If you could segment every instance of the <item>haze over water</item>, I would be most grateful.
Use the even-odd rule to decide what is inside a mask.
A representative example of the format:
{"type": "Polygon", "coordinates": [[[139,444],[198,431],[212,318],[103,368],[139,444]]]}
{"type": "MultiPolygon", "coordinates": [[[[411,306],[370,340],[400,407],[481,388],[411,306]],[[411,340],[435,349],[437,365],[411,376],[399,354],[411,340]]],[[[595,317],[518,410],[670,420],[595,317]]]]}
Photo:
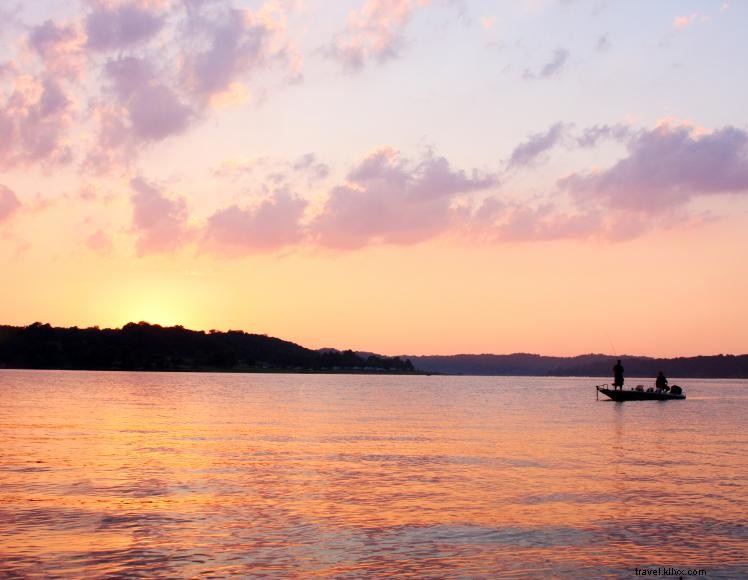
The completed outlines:
{"type": "Polygon", "coordinates": [[[634,576],[634,568],[667,567],[707,570],[707,578],[748,576],[748,453],[748,386],[742,381],[670,380],[686,387],[687,401],[615,403],[595,400],[595,379],[425,376],[181,374],[2,371],[0,380],[0,578],[127,575],[131,577],[208,577],[268,575],[278,577],[441,576],[575,577],[634,576]]]}

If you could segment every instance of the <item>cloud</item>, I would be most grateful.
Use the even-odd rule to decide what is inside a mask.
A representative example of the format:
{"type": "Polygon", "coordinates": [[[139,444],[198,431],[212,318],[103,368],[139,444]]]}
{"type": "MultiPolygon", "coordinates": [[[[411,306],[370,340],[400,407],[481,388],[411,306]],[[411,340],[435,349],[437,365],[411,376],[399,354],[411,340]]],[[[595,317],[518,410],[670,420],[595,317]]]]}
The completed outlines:
{"type": "Polygon", "coordinates": [[[85,70],[85,56],[81,48],[85,38],[76,24],[58,24],[48,19],[43,24],[29,28],[24,45],[25,51],[14,59],[0,65],[0,78],[9,90],[0,92],[0,167],[28,166],[37,163],[44,165],[64,164],[73,160],[73,146],[67,134],[75,124],[76,106],[70,81],[81,79],[85,70]]]}
{"type": "Polygon", "coordinates": [[[199,114],[175,90],[163,82],[151,63],[143,58],[125,56],[107,60],[104,69],[112,98],[95,103],[90,111],[98,131],[96,147],[89,151],[84,166],[91,171],[104,172],[128,163],[146,145],[162,141],[168,138],[185,132],[199,114]]]}
{"type": "Polygon", "coordinates": [[[499,187],[494,175],[454,168],[447,159],[429,150],[413,159],[388,146],[375,150],[350,168],[344,181],[329,190],[326,200],[313,204],[286,185],[275,187],[276,168],[284,185],[299,176],[329,169],[312,152],[290,161],[262,160],[254,165],[262,175],[253,175],[270,194],[255,205],[233,204],[214,212],[200,228],[189,228],[185,200],[168,197],[155,186],[140,179],[133,180],[133,230],[138,233],[138,254],[172,251],[199,238],[200,248],[219,255],[244,255],[309,244],[346,251],[378,244],[415,244],[446,234],[466,235],[490,243],[506,243],[578,239],[622,240],[637,237],[653,228],[684,227],[703,222],[704,216],[696,215],[685,205],[692,197],[714,193],[748,192],[748,132],[730,127],[711,132],[669,122],[650,130],[635,131],[624,125],[598,125],[574,132],[572,126],[559,123],[529,138],[515,149],[510,162],[515,166],[530,166],[555,145],[594,147],[601,139],[612,139],[626,144],[627,156],[605,170],[574,173],[558,180],[556,190],[537,196],[485,194],[499,187]]]}
{"type": "Polygon", "coordinates": [[[46,70],[62,77],[73,78],[81,78],[85,69],[85,55],[82,49],[85,39],[84,35],[76,25],[59,25],[48,19],[42,24],[31,29],[28,38],[28,45],[39,57],[42,61],[46,70]]]}
{"type": "Polygon", "coordinates": [[[238,179],[251,177],[254,183],[270,182],[276,185],[264,190],[264,194],[276,189],[278,184],[282,183],[294,190],[304,185],[309,189],[330,176],[331,169],[327,164],[319,160],[316,154],[309,152],[291,161],[283,159],[277,159],[266,156],[249,159],[228,159],[211,170],[212,175],[218,178],[227,178],[233,181],[238,179]]]}
{"type": "Polygon", "coordinates": [[[562,211],[552,204],[543,204],[536,207],[521,205],[508,208],[503,212],[499,221],[492,226],[491,231],[495,239],[499,241],[543,241],[563,239],[578,239],[598,236],[604,233],[605,227],[602,214],[595,212],[586,212],[562,211]]]}
{"type": "Polygon", "coordinates": [[[368,61],[384,62],[397,56],[403,44],[403,32],[413,13],[419,7],[430,3],[424,0],[366,0],[358,10],[349,13],[347,26],[338,33],[327,50],[327,54],[336,60],[348,70],[355,71],[362,69],[368,61]]]}
{"type": "Polygon", "coordinates": [[[346,183],[333,188],[321,213],[310,226],[321,245],[338,248],[354,248],[376,243],[412,244],[422,241],[444,232],[464,214],[455,204],[459,196],[486,189],[496,184],[494,176],[479,175],[475,170],[469,177],[465,172],[452,169],[448,161],[430,152],[420,161],[416,163],[404,158],[393,148],[382,148],[369,155],[350,171],[346,183]]]}
{"type": "Polygon", "coordinates": [[[324,179],[329,176],[330,170],[328,165],[319,161],[314,153],[307,153],[296,160],[292,165],[292,169],[307,176],[310,181],[316,181],[324,179]]]}
{"type": "Polygon", "coordinates": [[[639,236],[654,228],[666,228],[676,223],[681,227],[703,222],[703,216],[692,216],[674,211],[664,215],[653,216],[637,211],[620,209],[612,212],[595,204],[582,203],[563,206],[546,196],[523,202],[515,200],[503,200],[491,195],[471,215],[467,230],[472,236],[490,243],[506,243],[563,240],[603,240],[613,242],[628,240],[639,236]]]}
{"type": "Polygon", "coordinates": [[[307,206],[306,201],[286,191],[279,190],[255,207],[242,209],[236,204],[215,213],[208,219],[204,234],[206,247],[215,251],[242,254],[259,251],[272,251],[298,242],[302,239],[303,231],[300,225],[300,220],[307,206]]]}
{"type": "Polygon", "coordinates": [[[266,65],[283,62],[292,75],[298,76],[294,47],[286,37],[286,4],[270,0],[255,10],[238,9],[228,0],[189,0],[171,7],[168,28],[162,3],[125,3],[115,6],[101,5],[87,20],[92,51],[118,49],[117,56],[106,59],[103,68],[106,89],[100,99],[94,101],[93,116],[98,126],[98,147],[88,154],[86,166],[98,172],[130,162],[146,146],[183,133],[210,114],[212,108],[244,102],[249,94],[244,84],[252,73],[266,65]],[[159,50],[141,45],[161,31],[165,31],[159,50]]]}
{"type": "Polygon", "coordinates": [[[580,136],[576,136],[576,144],[581,147],[595,147],[601,139],[607,139],[622,142],[627,141],[634,133],[631,128],[625,125],[616,124],[614,125],[597,125],[584,129],[580,136]]]}
{"type": "Polygon", "coordinates": [[[524,75],[525,79],[548,79],[560,73],[566,64],[570,56],[569,51],[563,48],[557,48],[549,60],[535,73],[526,68],[524,75]]]}
{"type": "Polygon", "coordinates": [[[529,136],[527,140],[516,147],[512,153],[507,165],[511,169],[525,167],[529,166],[537,162],[540,156],[562,141],[565,133],[565,125],[559,122],[551,126],[546,132],[533,134],[529,136]]]}
{"type": "Polygon", "coordinates": [[[539,73],[539,77],[544,78],[549,78],[559,73],[566,63],[570,55],[566,49],[557,49],[554,53],[552,59],[542,67],[539,73]]]}
{"type": "Polygon", "coordinates": [[[129,126],[135,136],[141,139],[159,141],[171,135],[183,132],[187,127],[193,114],[190,108],[180,100],[179,95],[169,87],[161,83],[150,62],[134,57],[126,57],[108,61],[106,71],[113,84],[115,93],[128,114],[129,126]]]}
{"type": "MultiPolygon", "coordinates": [[[[662,122],[652,130],[637,130],[625,125],[594,125],[573,135],[568,131],[567,146],[595,147],[601,139],[610,139],[626,145],[627,155],[609,168],[585,173],[574,173],[557,181],[558,190],[522,201],[515,196],[489,197],[472,209],[467,230],[474,236],[497,243],[565,239],[598,239],[617,241],[635,238],[654,228],[691,227],[715,218],[711,215],[695,213],[687,204],[693,198],[706,195],[748,193],[748,132],[734,127],[711,131],[672,121],[662,122]]],[[[521,152],[526,144],[538,145],[524,150],[531,161],[535,151],[545,151],[553,139],[544,139],[548,133],[539,133],[515,149],[521,152]]]]}
{"type": "Polygon", "coordinates": [[[125,3],[118,5],[99,5],[88,15],[85,21],[85,27],[87,38],[87,46],[93,50],[98,51],[117,50],[129,47],[150,39],[160,31],[165,22],[165,15],[132,3],[125,3]]]}
{"type": "Polygon", "coordinates": [[[595,46],[595,50],[599,52],[607,52],[611,47],[611,43],[608,35],[600,35],[596,41],[595,46]]]}
{"type": "Polygon", "coordinates": [[[93,251],[101,255],[109,254],[113,248],[113,244],[109,235],[99,228],[98,230],[86,238],[86,246],[93,251]]]}
{"type": "Polygon", "coordinates": [[[140,256],[147,254],[173,251],[180,247],[192,237],[192,230],[187,226],[188,214],[186,203],[183,198],[169,199],[161,192],[159,188],[140,177],[136,177],[130,183],[133,193],[131,197],[132,211],[132,228],[138,234],[137,251],[140,256]]]}
{"type": "Polygon", "coordinates": [[[21,206],[21,205],[15,193],[10,189],[4,185],[0,185],[0,223],[9,219],[21,206]]]}
{"type": "Polygon", "coordinates": [[[199,101],[210,102],[210,98],[228,92],[241,92],[241,86],[235,81],[245,79],[248,75],[272,61],[284,61],[289,69],[289,78],[298,79],[300,73],[298,69],[300,59],[294,45],[286,37],[286,13],[281,3],[268,1],[255,11],[235,9],[227,2],[217,2],[218,8],[209,11],[197,9],[191,12],[189,42],[185,47],[181,76],[186,90],[199,101]]]}
{"type": "Polygon", "coordinates": [[[73,125],[74,117],[73,103],[59,81],[53,76],[32,77],[22,76],[14,79],[14,89],[0,108],[0,167],[9,167],[39,162],[45,164],[68,163],[72,157],[71,147],[65,136],[68,129],[73,125]]]}
{"type": "Polygon", "coordinates": [[[241,176],[250,175],[261,172],[269,163],[269,158],[264,157],[249,159],[231,159],[224,161],[219,165],[215,167],[211,170],[211,174],[215,177],[220,178],[230,178],[234,179],[241,176]]]}
{"type": "Polygon", "coordinates": [[[300,79],[301,57],[287,31],[288,14],[297,9],[292,1],[268,0],[251,9],[238,8],[237,0],[140,0],[129,2],[118,0],[86,0],[67,22],[55,18],[32,26],[23,25],[2,13],[25,38],[17,47],[10,43],[0,67],[0,77],[4,85],[0,95],[0,168],[40,161],[47,164],[84,159],[83,168],[99,172],[131,163],[147,146],[183,133],[210,114],[213,108],[245,102],[250,92],[246,85],[254,73],[265,68],[282,68],[290,81],[300,79]],[[53,110],[49,107],[54,100],[61,105],[53,110]],[[92,131],[95,139],[85,138],[92,131]]]}
{"type": "Polygon", "coordinates": [[[711,194],[748,192],[748,132],[734,127],[727,127],[708,133],[697,131],[691,126],[663,124],[651,130],[639,132],[628,144],[628,155],[609,168],[588,173],[574,173],[558,181],[559,188],[571,194],[577,201],[596,201],[613,207],[641,211],[661,211],[684,204],[694,197],[711,194]]]}
{"type": "Polygon", "coordinates": [[[266,56],[266,44],[270,31],[262,25],[253,23],[242,10],[229,10],[222,19],[216,22],[202,22],[199,30],[209,37],[206,48],[187,55],[185,61],[183,75],[190,91],[203,99],[227,90],[235,78],[260,63],[266,56]]]}
{"type": "Polygon", "coordinates": [[[679,16],[675,17],[672,24],[675,29],[681,30],[691,25],[695,21],[699,14],[693,13],[694,14],[679,16]]]}

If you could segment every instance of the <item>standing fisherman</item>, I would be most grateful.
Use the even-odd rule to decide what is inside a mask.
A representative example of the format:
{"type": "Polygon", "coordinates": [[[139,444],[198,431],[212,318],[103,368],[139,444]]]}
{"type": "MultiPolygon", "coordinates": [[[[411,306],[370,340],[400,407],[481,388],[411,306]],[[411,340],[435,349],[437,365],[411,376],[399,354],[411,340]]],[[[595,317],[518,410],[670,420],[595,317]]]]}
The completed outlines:
{"type": "Polygon", "coordinates": [[[668,381],[661,370],[656,379],[656,383],[655,385],[657,390],[664,391],[669,391],[668,381]]]}
{"type": "Polygon", "coordinates": [[[624,369],[619,358],[617,362],[613,369],[614,375],[614,379],[613,383],[614,389],[619,388],[622,390],[624,382],[623,373],[624,373],[624,369]]]}

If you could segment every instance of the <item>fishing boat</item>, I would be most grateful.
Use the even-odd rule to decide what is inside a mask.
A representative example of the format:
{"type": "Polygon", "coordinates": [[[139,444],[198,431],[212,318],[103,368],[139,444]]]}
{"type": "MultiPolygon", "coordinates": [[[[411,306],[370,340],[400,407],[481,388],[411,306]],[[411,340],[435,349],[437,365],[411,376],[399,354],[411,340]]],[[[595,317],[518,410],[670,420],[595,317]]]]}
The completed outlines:
{"type": "Polygon", "coordinates": [[[655,389],[651,387],[646,389],[642,385],[638,385],[635,389],[614,389],[605,384],[596,386],[597,393],[602,393],[611,399],[618,402],[629,401],[658,400],[658,401],[667,400],[682,400],[687,398],[680,386],[675,385],[668,390],[655,389]]]}

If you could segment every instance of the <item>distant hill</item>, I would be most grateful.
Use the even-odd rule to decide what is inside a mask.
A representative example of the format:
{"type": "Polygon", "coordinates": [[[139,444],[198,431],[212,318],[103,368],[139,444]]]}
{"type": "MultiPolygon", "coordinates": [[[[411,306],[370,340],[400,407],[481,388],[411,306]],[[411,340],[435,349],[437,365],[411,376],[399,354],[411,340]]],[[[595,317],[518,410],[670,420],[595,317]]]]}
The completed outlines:
{"type": "Polygon", "coordinates": [[[638,356],[589,354],[573,357],[554,357],[523,353],[505,355],[483,354],[466,354],[447,356],[386,357],[374,353],[328,348],[314,350],[277,338],[240,331],[193,331],[180,326],[166,327],[141,322],[128,324],[120,329],[80,328],[59,328],[40,323],[22,327],[0,326],[0,368],[95,370],[205,371],[238,372],[372,372],[523,376],[611,376],[615,358],[622,358],[627,377],[654,377],[661,369],[669,377],[696,378],[748,378],[748,355],[725,355],[662,359],[638,356]]]}
{"type": "Polygon", "coordinates": [[[341,351],[318,352],[281,339],[239,331],[209,332],[189,330],[180,326],[166,327],[141,322],[128,324],[120,329],[78,328],[56,328],[48,324],[36,323],[26,327],[0,326],[0,368],[107,370],[198,371],[221,371],[376,372],[414,372],[411,362],[397,357],[361,356],[349,350],[341,351]]]}
{"type": "Polygon", "coordinates": [[[505,355],[482,354],[476,355],[465,354],[448,356],[415,356],[409,357],[415,367],[425,372],[474,375],[532,376],[612,376],[612,368],[617,358],[622,359],[626,375],[630,377],[655,377],[660,369],[669,377],[696,378],[748,378],[748,355],[725,355],[686,357],[668,359],[637,356],[617,356],[601,354],[589,354],[572,357],[555,357],[521,353],[505,355]]]}

